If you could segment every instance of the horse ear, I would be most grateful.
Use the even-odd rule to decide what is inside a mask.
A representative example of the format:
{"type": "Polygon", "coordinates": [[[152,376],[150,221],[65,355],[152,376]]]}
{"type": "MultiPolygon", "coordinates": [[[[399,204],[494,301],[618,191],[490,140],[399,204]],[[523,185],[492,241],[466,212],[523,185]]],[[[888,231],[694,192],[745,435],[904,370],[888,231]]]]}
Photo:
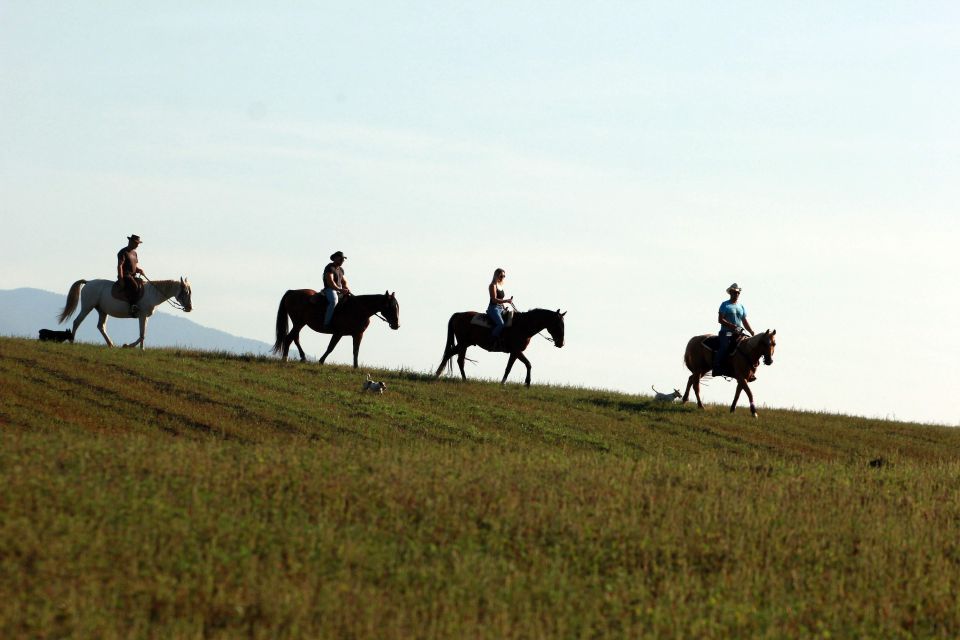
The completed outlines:
{"type": "Polygon", "coordinates": [[[565,316],[567,312],[562,312],[562,314],[558,308],[558,313],[561,317],[565,316]]]}
{"type": "Polygon", "coordinates": [[[389,296],[390,294],[389,295],[389,290],[386,290],[385,292],[385,296],[389,296]]]}
{"type": "Polygon", "coordinates": [[[776,335],[776,330],[773,330],[771,333],[772,336],[776,335]]]}

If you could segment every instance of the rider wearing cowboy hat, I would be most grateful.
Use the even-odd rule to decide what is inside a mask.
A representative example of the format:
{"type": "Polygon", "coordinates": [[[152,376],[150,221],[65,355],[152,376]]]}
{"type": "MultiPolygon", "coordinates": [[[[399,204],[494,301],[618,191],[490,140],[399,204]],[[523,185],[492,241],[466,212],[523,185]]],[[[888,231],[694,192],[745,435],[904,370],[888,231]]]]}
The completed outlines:
{"type": "Polygon", "coordinates": [[[138,258],[136,249],[142,242],[138,235],[134,234],[128,237],[128,245],[120,250],[117,254],[117,270],[118,282],[130,305],[130,316],[136,316],[139,310],[135,303],[142,293],[143,283],[139,276],[145,276],[145,272],[139,267],[138,258]]]}
{"type": "Polygon", "coordinates": [[[323,277],[324,287],[322,291],[328,302],[323,323],[324,327],[328,327],[332,319],[335,308],[338,303],[341,296],[349,295],[350,291],[344,273],[342,266],[346,258],[342,251],[338,251],[330,256],[331,263],[326,266],[323,273],[323,277]]]}
{"type": "Polygon", "coordinates": [[[721,375],[721,365],[732,343],[746,330],[753,336],[754,332],[747,319],[747,314],[744,306],[738,302],[741,289],[737,283],[733,283],[726,290],[730,297],[719,306],[718,321],[720,325],[718,348],[714,354],[713,376],[721,375]]]}

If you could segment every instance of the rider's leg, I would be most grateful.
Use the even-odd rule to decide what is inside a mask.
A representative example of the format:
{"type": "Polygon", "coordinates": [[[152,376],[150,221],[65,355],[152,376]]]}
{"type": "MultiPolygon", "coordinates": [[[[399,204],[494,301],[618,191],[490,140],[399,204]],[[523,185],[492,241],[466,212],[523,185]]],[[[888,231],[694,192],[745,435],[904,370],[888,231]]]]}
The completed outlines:
{"type": "Polygon", "coordinates": [[[326,288],[323,290],[327,300],[327,306],[324,319],[324,326],[329,326],[332,319],[335,308],[338,303],[338,295],[336,290],[330,288],[326,288]]]}
{"type": "Polygon", "coordinates": [[[718,347],[714,354],[713,369],[712,375],[717,376],[721,375],[721,367],[723,360],[727,353],[731,339],[731,337],[728,332],[722,331],[719,335],[718,347]]]}
{"type": "Polygon", "coordinates": [[[498,339],[502,332],[505,324],[502,315],[501,306],[492,304],[488,306],[487,315],[492,321],[494,325],[490,336],[494,339],[498,339]]]}

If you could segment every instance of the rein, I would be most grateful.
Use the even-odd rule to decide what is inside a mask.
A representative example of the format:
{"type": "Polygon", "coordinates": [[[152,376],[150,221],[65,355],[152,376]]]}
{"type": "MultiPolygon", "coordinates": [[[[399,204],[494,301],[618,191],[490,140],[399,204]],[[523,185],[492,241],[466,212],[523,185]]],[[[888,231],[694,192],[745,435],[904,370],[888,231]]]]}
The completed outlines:
{"type": "MultiPolygon", "coordinates": [[[[548,336],[542,334],[545,329],[541,329],[540,331],[534,334],[552,343],[556,343],[554,339],[548,336]]],[[[516,314],[524,314],[529,312],[522,312],[517,308],[515,304],[511,302],[510,304],[513,308],[516,314]]]]}
{"type": "MultiPolygon", "coordinates": [[[[174,294],[163,300],[172,307],[176,309],[181,311],[185,311],[185,307],[180,303],[176,299],[176,294],[174,294]]],[[[143,278],[153,285],[153,281],[144,275],[143,278]]],[[[154,284],[155,288],[160,288],[155,286],[154,284]]]]}
{"type": "Polygon", "coordinates": [[[748,342],[749,342],[749,339],[737,345],[735,352],[737,354],[744,358],[747,362],[751,364],[756,368],[759,364],[763,356],[762,354],[758,356],[753,360],[743,351],[740,348],[748,342]]]}

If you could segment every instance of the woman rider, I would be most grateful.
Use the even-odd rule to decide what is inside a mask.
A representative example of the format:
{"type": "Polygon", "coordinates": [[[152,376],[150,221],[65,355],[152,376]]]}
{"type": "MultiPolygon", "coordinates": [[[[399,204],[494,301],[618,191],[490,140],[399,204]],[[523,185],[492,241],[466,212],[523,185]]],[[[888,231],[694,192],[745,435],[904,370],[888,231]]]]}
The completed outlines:
{"type": "Polygon", "coordinates": [[[506,304],[512,304],[513,297],[505,298],[505,294],[502,288],[502,283],[506,275],[504,269],[497,268],[488,287],[489,302],[486,314],[490,318],[494,325],[491,333],[491,337],[494,342],[498,342],[504,327],[504,321],[502,315],[506,304]]]}

